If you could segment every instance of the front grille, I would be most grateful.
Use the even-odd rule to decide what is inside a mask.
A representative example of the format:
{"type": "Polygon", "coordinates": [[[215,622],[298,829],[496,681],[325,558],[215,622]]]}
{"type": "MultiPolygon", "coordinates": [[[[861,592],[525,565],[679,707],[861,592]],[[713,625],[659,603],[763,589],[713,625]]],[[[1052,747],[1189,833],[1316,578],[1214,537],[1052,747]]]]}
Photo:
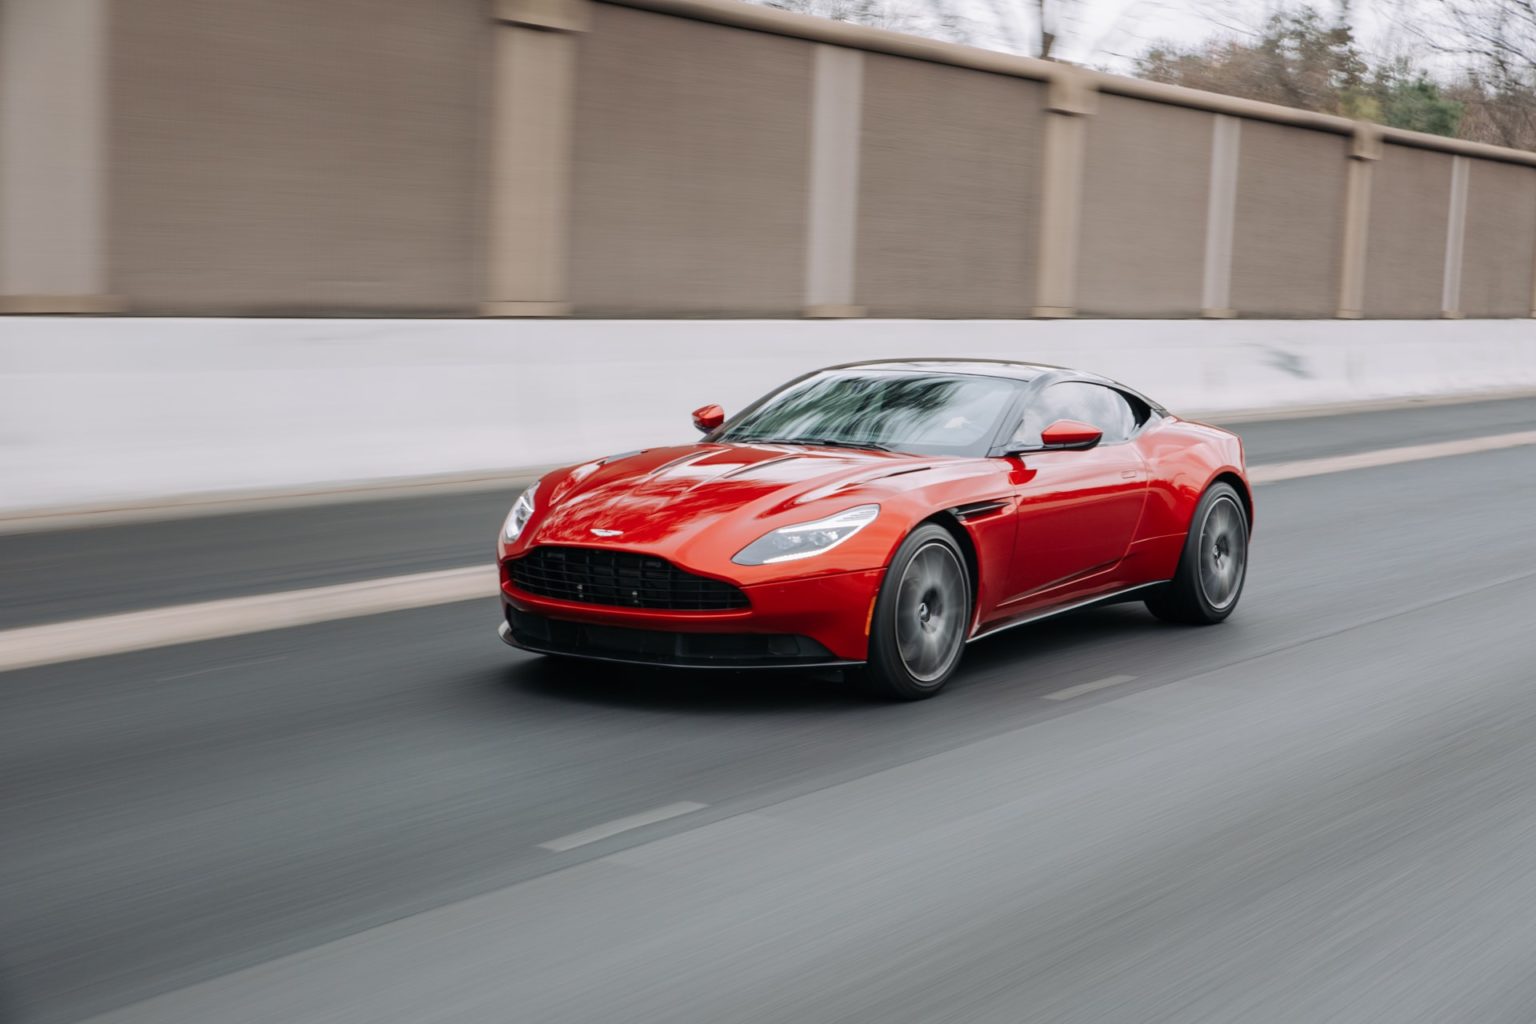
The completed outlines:
{"type": "Polygon", "coordinates": [[[659,558],[634,553],[574,547],[539,547],[523,557],[506,563],[511,581],[525,592],[556,599],[591,604],[665,610],[713,611],[747,608],[749,603],[745,594],[734,585],[688,573],[659,558]]]}

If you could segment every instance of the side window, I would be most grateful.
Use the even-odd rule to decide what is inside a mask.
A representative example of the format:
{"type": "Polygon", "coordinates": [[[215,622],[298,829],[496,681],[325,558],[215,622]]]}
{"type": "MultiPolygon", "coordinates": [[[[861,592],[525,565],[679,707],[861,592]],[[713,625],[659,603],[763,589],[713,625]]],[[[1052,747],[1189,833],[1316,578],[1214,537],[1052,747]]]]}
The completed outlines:
{"type": "Polygon", "coordinates": [[[1023,446],[1039,446],[1041,431],[1058,420],[1069,419],[1091,424],[1103,431],[1103,443],[1109,444],[1127,440],[1147,417],[1150,410],[1133,407],[1131,400],[1114,389],[1091,383],[1067,381],[1046,388],[1026,410],[1023,422],[1014,437],[1014,443],[1023,446]]]}

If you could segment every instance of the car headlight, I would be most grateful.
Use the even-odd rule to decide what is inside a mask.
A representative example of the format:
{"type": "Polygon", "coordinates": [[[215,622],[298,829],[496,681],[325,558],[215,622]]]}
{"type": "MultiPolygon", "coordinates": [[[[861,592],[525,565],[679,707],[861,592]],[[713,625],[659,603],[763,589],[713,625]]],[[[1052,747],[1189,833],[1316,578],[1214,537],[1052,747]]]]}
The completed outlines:
{"type": "Polygon", "coordinates": [[[876,518],[881,508],[877,503],[854,507],[819,520],[782,527],[761,537],[736,554],[731,561],[743,565],[761,565],[809,557],[828,551],[847,540],[876,518]]]}
{"type": "Polygon", "coordinates": [[[534,509],[533,500],[538,486],[537,482],[524,490],[515,501],[505,521],[502,532],[504,539],[509,542],[516,540],[531,517],[534,509]]]}

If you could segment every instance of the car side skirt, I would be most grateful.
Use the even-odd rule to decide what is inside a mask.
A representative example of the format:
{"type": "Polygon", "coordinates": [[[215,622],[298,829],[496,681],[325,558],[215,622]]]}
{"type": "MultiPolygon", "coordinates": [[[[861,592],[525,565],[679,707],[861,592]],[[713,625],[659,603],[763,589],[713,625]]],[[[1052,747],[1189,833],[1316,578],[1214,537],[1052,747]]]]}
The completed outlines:
{"type": "Polygon", "coordinates": [[[1116,603],[1138,592],[1162,586],[1171,581],[1160,580],[1146,583],[1137,584],[1079,601],[1045,609],[1021,618],[994,625],[974,634],[966,642],[973,642],[1019,626],[1025,625],[1070,612],[1096,606],[1116,603]]]}

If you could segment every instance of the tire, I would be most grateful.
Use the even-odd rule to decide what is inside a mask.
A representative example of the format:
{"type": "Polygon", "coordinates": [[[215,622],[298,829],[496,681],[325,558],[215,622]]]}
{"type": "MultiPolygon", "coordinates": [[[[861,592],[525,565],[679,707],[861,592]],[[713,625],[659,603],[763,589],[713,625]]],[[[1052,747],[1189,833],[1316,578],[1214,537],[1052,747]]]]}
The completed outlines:
{"type": "Polygon", "coordinates": [[[1249,523],[1244,503],[1232,485],[1219,481],[1203,494],[1192,518],[1175,577],[1144,602],[1155,616],[1166,621],[1185,624],[1208,625],[1224,621],[1236,607],[1245,581],[1248,561],[1249,523]]]}
{"type": "Polygon", "coordinates": [[[898,548],[883,579],[872,614],[868,664],[853,673],[854,681],[870,695],[890,700],[918,700],[932,697],[942,689],[960,662],[972,615],[972,586],[961,549],[948,531],[934,524],[926,524],[913,531],[898,548]]]}

